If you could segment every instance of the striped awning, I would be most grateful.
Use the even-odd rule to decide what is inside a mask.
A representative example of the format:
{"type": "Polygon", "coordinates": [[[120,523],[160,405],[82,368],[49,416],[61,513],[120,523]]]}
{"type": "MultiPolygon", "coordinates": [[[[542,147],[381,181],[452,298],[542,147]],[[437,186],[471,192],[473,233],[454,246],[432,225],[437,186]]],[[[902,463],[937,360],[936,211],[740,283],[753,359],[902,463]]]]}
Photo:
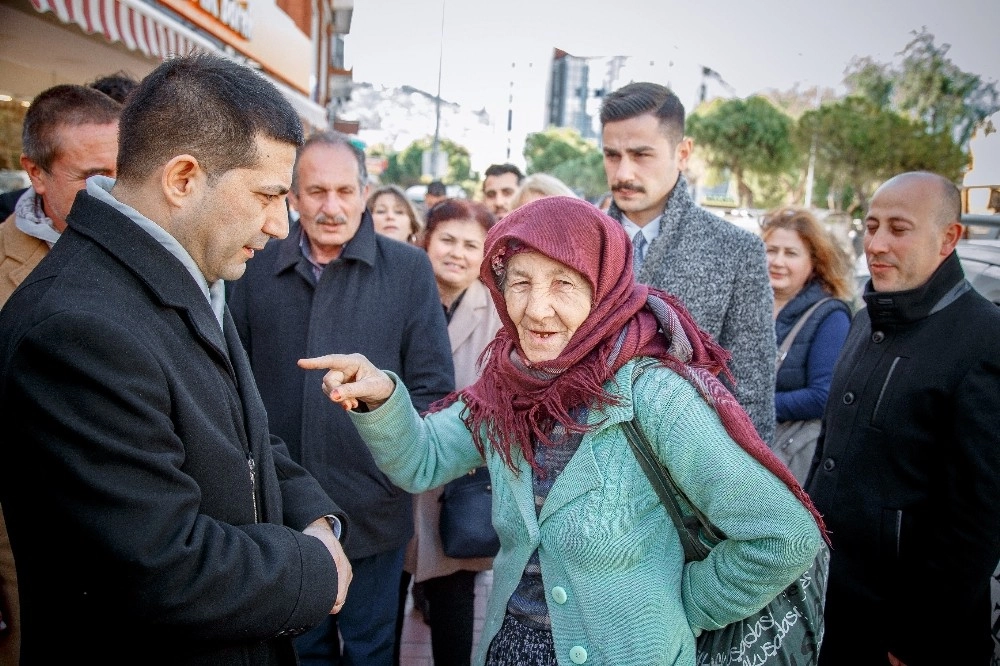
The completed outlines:
{"type": "Polygon", "coordinates": [[[138,0],[30,0],[32,5],[40,12],[51,11],[64,23],[77,25],[88,34],[102,34],[109,42],[121,42],[128,48],[142,53],[147,56],[162,59],[172,55],[187,54],[197,51],[216,51],[217,47],[208,40],[182,25],[177,21],[138,0]]]}
{"type": "MultiPolygon", "coordinates": [[[[64,23],[77,25],[88,34],[102,34],[109,42],[121,42],[130,49],[161,60],[173,55],[185,55],[194,52],[209,52],[232,58],[210,40],[140,0],[29,0],[36,10],[43,13],[51,11],[64,23]]],[[[265,68],[261,68],[271,81],[310,126],[324,128],[328,125],[327,111],[316,102],[269,74],[265,68]]]]}

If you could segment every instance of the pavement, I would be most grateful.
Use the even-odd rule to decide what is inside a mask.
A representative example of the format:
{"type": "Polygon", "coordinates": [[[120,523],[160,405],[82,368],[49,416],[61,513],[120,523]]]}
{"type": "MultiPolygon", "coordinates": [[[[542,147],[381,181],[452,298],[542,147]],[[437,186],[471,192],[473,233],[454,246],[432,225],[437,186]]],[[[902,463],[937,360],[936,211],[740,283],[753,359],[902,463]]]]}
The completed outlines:
{"type": "MultiPolygon", "coordinates": [[[[412,594],[408,594],[401,640],[400,657],[400,666],[433,666],[429,627],[424,623],[421,614],[413,608],[412,594]]],[[[475,597],[474,642],[473,649],[474,651],[484,624],[486,609],[486,601],[492,587],[492,571],[486,571],[478,574],[476,578],[475,597]]]]}

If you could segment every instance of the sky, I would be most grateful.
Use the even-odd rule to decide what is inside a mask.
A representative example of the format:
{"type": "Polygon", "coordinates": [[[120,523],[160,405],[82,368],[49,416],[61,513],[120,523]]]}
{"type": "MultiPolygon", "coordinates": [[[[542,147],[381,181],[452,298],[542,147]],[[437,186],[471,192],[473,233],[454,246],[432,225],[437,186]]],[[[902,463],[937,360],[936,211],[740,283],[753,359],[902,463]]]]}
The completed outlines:
{"type": "MultiPolygon", "coordinates": [[[[553,48],[578,56],[630,55],[629,72],[634,80],[651,80],[670,85],[690,112],[697,100],[703,66],[715,70],[741,98],[766,89],[806,89],[817,85],[841,90],[845,70],[854,57],[868,56],[879,62],[898,62],[897,54],[923,26],[934,35],[936,44],[951,44],[950,57],[959,68],[1000,84],[1000,0],[835,0],[707,0],[702,2],[661,0],[355,0],[351,29],[345,40],[345,65],[353,70],[354,81],[390,87],[407,84],[435,94],[441,53],[441,98],[487,111],[505,133],[508,107],[512,112],[516,134],[544,129],[545,96],[553,48]]],[[[710,80],[707,96],[726,95],[726,90],[710,80]]]]}

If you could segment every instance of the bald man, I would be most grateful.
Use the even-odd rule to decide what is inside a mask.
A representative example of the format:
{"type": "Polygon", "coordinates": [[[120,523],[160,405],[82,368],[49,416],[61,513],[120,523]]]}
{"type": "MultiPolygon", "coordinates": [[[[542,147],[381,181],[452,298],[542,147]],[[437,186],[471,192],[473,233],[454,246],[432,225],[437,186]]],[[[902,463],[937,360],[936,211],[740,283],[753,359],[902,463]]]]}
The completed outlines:
{"type": "Polygon", "coordinates": [[[865,222],[864,249],[872,277],[863,295],[868,307],[856,316],[834,373],[821,436],[806,489],[826,519],[833,545],[826,611],[826,632],[819,665],[949,664],[988,665],[992,652],[989,579],[1000,556],[1000,352],[1000,310],[970,287],[954,250],[961,235],[959,190],[945,178],[928,172],[910,172],[889,179],[874,194],[865,222]]]}

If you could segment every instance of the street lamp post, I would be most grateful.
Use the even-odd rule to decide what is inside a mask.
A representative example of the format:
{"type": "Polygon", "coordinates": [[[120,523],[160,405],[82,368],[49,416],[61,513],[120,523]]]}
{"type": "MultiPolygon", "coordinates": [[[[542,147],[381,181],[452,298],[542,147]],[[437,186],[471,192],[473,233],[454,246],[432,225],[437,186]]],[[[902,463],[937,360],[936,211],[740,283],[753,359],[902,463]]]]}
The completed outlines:
{"type": "Polygon", "coordinates": [[[445,18],[445,0],[442,0],[441,21],[437,91],[435,99],[435,128],[431,154],[431,160],[430,171],[432,179],[438,179],[441,175],[438,170],[440,149],[440,127],[441,105],[441,89],[443,54],[443,45],[445,18]]]}
{"type": "Polygon", "coordinates": [[[512,68],[508,99],[507,128],[506,136],[507,140],[506,151],[506,161],[510,163],[511,149],[512,127],[513,99],[514,83],[514,70],[516,67],[516,62],[512,62],[511,66],[512,68]]]}

